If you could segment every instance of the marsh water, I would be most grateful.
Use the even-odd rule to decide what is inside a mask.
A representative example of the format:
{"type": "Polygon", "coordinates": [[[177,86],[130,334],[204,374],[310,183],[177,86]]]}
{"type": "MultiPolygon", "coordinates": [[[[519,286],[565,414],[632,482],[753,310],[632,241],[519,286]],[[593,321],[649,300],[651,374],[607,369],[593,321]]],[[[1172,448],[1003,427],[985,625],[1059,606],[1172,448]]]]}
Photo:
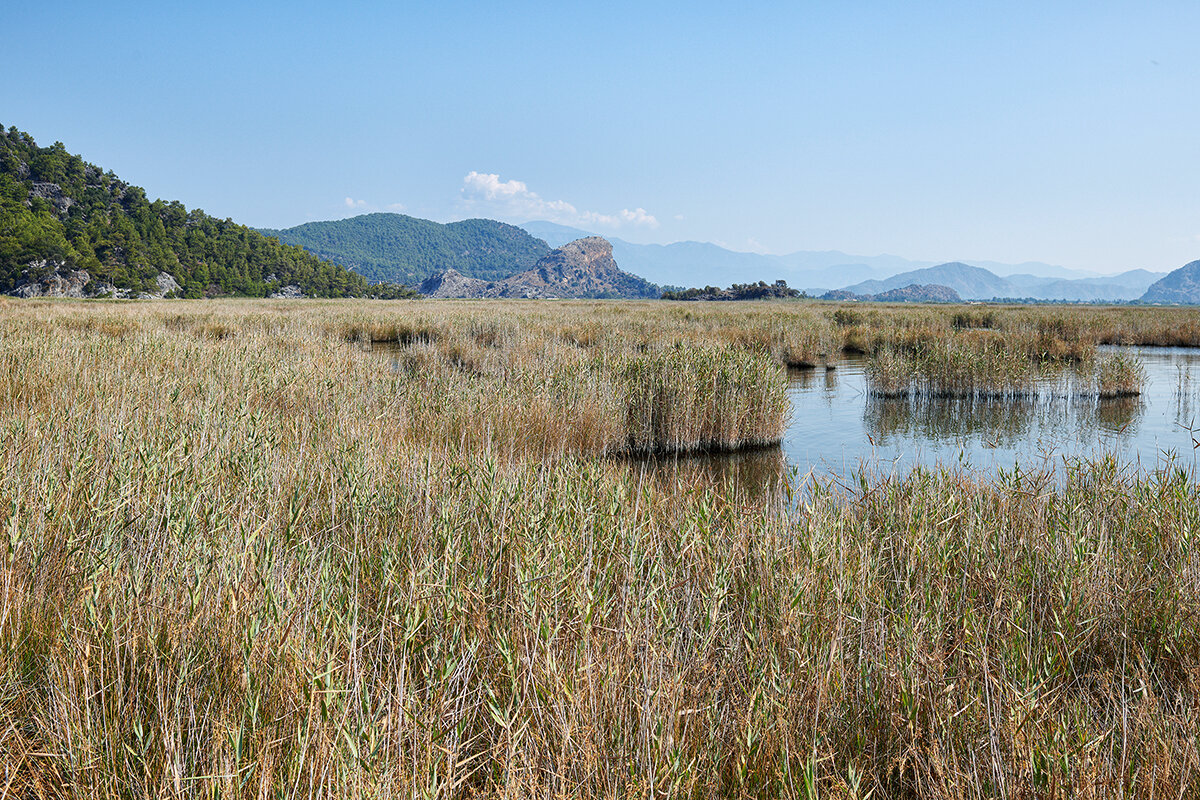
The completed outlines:
{"type": "Polygon", "coordinates": [[[1194,470],[1200,463],[1200,350],[1176,348],[1099,348],[1136,356],[1146,369],[1147,381],[1141,396],[1107,399],[1081,394],[1068,378],[1042,382],[1034,399],[879,398],[870,395],[866,382],[864,357],[845,357],[831,369],[789,370],[790,420],[781,447],[724,455],[707,455],[657,461],[655,471],[697,470],[730,478],[755,492],[775,486],[785,476],[796,488],[806,483],[807,476],[852,486],[860,474],[903,476],[915,466],[949,466],[987,477],[1012,468],[1063,470],[1074,460],[1111,456],[1127,467],[1148,470],[1170,465],[1194,470]]]}
{"type": "Polygon", "coordinates": [[[1120,462],[1152,469],[1170,461],[1186,468],[1198,463],[1192,429],[1200,420],[1200,351],[1174,348],[1119,348],[1143,362],[1148,380],[1141,396],[1107,399],[1081,395],[1067,380],[1043,383],[1035,398],[1018,400],[923,398],[878,398],[868,394],[862,358],[845,358],[831,370],[794,371],[789,374],[792,415],[782,446],[788,465],[800,473],[833,474],[847,479],[864,466],[876,472],[904,472],[916,465],[959,465],[987,474],[1014,467],[1061,466],[1076,458],[1113,454],[1120,462]]]}
{"type": "MultiPolygon", "coordinates": [[[[1194,470],[1200,463],[1200,349],[1153,347],[1101,347],[1101,351],[1126,353],[1141,361],[1148,377],[1141,396],[1103,399],[1077,392],[1069,378],[1042,382],[1035,397],[1022,399],[938,398],[881,398],[870,395],[865,377],[866,358],[847,356],[834,363],[832,369],[789,370],[790,420],[781,446],[743,452],[653,459],[639,463],[655,472],[700,471],[731,477],[747,487],[768,487],[787,475],[797,485],[808,475],[851,483],[859,473],[903,475],[915,466],[950,466],[988,475],[1015,467],[1061,469],[1074,459],[1113,456],[1122,464],[1150,470],[1170,464],[1194,470]]],[[[374,346],[385,358],[394,359],[397,348],[374,346]]]]}

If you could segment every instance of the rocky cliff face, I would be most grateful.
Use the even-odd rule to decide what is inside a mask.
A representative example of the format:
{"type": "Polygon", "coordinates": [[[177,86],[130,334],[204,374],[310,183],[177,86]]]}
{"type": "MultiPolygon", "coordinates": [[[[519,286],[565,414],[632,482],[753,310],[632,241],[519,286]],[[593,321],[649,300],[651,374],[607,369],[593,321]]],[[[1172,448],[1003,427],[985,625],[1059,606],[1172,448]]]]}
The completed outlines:
{"type": "Polygon", "coordinates": [[[156,291],[133,294],[127,290],[117,288],[107,281],[95,281],[87,270],[73,270],[62,264],[43,261],[32,263],[22,274],[22,281],[9,295],[23,298],[81,298],[108,297],[146,299],[157,299],[180,290],[180,286],[171,275],[161,271],[156,278],[156,291]]]}
{"type": "Polygon", "coordinates": [[[21,298],[48,297],[64,297],[81,298],[89,296],[91,276],[86,270],[72,270],[60,264],[53,264],[43,261],[33,263],[24,274],[25,282],[17,286],[10,294],[21,298]],[[41,273],[41,277],[32,277],[41,273]]]}
{"type": "Polygon", "coordinates": [[[587,237],[569,243],[547,254],[533,268],[497,281],[488,281],[467,277],[452,268],[426,279],[416,289],[426,297],[447,298],[537,298],[658,297],[658,288],[638,277],[621,271],[613,257],[611,243],[600,237],[587,237]]]}
{"type": "Polygon", "coordinates": [[[1150,286],[1141,299],[1145,302],[1180,304],[1200,304],[1200,260],[1191,262],[1167,275],[1150,286]]]}
{"type": "Polygon", "coordinates": [[[549,253],[538,262],[532,270],[522,274],[526,284],[571,296],[592,296],[621,289],[633,276],[622,272],[613,257],[611,244],[603,238],[594,236],[575,240],[549,253]]]}
{"type": "Polygon", "coordinates": [[[419,293],[429,298],[459,298],[484,297],[490,286],[494,286],[494,283],[466,276],[451,268],[425,279],[416,288],[419,293]]]}

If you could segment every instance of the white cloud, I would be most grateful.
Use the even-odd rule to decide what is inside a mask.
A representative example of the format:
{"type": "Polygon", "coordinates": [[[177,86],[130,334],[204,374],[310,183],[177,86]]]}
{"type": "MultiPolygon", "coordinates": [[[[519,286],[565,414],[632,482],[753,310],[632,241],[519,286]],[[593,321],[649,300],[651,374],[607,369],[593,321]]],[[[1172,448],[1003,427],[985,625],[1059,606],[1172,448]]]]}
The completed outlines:
{"type": "Polygon", "coordinates": [[[613,215],[580,210],[570,203],[562,200],[547,200],[529,189],[526,183],[516,180],[501,181],[499,174],[471,172],[464,177],[461,193],[462,202],[467,208],[479,209],[489,214],[518,220],[543,219],[567,225],[593,225],[612,228],[631,226],[655,228],[659,226],[658,220],[642,208],[621,210],[613,215]]]}
{"type": "Polygon", "coordinates": [[[353,212],[366,213],[374,213],[383,210],[394,212],[401,212],[407,209],[404,203],[393,203],[387,204],[382,207],[372,202],[347,196],[343,201],[343,206],[347,209],[353,212]]]}

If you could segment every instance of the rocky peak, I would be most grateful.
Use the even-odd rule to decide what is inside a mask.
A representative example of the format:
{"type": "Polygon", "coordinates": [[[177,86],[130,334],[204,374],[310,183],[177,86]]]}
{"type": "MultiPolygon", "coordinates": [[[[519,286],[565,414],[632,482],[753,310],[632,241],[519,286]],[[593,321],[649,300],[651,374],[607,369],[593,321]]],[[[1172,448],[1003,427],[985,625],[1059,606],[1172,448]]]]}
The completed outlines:
{"type": "Polygon", "coordinates": [[[566,244],[543,257],[531,269],[491,282],[465,276],[451,268],[428,278],[417,287],[417,291],[429,298],[542,298],[546,299],[580,297],[657,297],[656,288],[642,279],[621,271],[613,258],[611,243],[600,237],[587,237],[566,244]]]}
{"type": "Polygon", "coordinates": [[[619,268],[613,257],[612,245],[602,237],[592,236],[572,241],[550,252],[536,264],[535,268],[547,282],[579,280],[611,277],[620,272],[619,268]]]}
{"type": "Polygon", "coordinates": [[[488,286],[488,282],[463,275],[454,268],[449,268],[426,279],[417,286],[417,291],[428,297],[437,298],[468,297],[482,297],[488,286]]]}

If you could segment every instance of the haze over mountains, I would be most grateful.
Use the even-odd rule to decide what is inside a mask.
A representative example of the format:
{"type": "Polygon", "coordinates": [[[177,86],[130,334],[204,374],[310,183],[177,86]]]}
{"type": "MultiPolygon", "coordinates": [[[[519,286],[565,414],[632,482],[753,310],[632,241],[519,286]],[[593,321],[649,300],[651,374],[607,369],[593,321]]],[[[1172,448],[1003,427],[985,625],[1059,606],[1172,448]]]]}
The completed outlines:
{"type": "Polygon", "coordinates": [[[657,297],[660,285],[692,287],[783,281],[812,295],[885,299],[1018,299],[1200,303],[1200,260],[1167,274],[1135,269],[1106,277],[1035,262],[1013,265],[991,262],[930,264],[889,255],[862,257],[838,251],[802,251],[781,256],[738,252],[709,243],[637,244],[539,220],[518,227],[486,218],[444,224],[398,214],[376,213],[341,220],[308,223],[284,230],[254,230],[186,208],[181,202],[149,201],[144,191],[68,152],[61,143],[41,148],[27,133],[0,127],[0,291],[22,296],[209,297],[228,295],[405,297],[419,283],[428,295],[487,297],[657,297]]]}
{"type": "Polygon", "coordinates": [[[1200,303],[1200,259],[1189,263],[1165,276],[1150,286],[1142,299],[1148,302],[1192,304],[1200,303]]]}
{"type": "MultiPolygon", "coordinates": [[[[862,256],[836,251],[802,251],[781,256],[732,251],[711,243],[683,242],[666,245],[637,245],[611,236],[615,258],[622,268],[661,285],[700,286],[782,279],[814,296],[830,290],[845,289],[859,295],[874,295],[914,284],[947,286],[966,299],[989,299],[1003,297],[1077,301],[1138,300],[1149,285],[1166,274],[1137,269],[1110,277],[1038,262],[1012,264],[978,260],[971,265],[955,262],[940,265],[888,255],[862,256]]],[[[584,230],[536,220],[520,226],[552,245],[589,234],[584,230]]]]}
{"type": "MultiPolygon", "coordinates": [[[[719,286],[782,279],[816,297],[835,289],[834,296],[887,297],[908,287],[945,287],[946,293],[899,292],[895,297],[957,297],[973,300],[1004,298],[1092,302],[1137,300],[1164,274],[1135,269],[1116,275],[1099,275],[1038,262],[1007,264],[987,261],[934,264],[890,255],[860,256],[837,251],[802,251],[781,256],[733,251],[711,243],[682,242],[665,245],[635,244],[616,237],[605,237],[612,247],[612,258],[623,273],[651,284],[686,287],[719,286]]],[[[423,286],[426,294],[469,296],[580,296],[561,286],[553,288],[508,280],[535,267],[553,248],[596,235],[588,231],[544,221],[529,222],[519,227],[484,218],[443,224],[399,214],[375,213],[341,220],[309,223],[284,230],[262,230],[286,243],[298,245],[319,256],[345,264],[369,278],[423,286]]],[[[648,289],[632,280],[609,281],[597,275],[589,296],[647,296],[648,289]]]]}
{"type": "Polygon", "coordinates": [[[854,294],[873,295],[915,284],[932,284],[945,286],[954,290],[964,299],[990,300],[996,298],[1028,298],[1076,301],[1119,300],[1123,301],[1139,299],[1151,284],[1164,275],[1143,270],[1133,270],[1113,276],[1067,280],[1023,274],[1001,278],[988,270],[958,262],[952,262],[931,267],[901,273],[882,280],[869,280],[842,288],[854,294]]]}

